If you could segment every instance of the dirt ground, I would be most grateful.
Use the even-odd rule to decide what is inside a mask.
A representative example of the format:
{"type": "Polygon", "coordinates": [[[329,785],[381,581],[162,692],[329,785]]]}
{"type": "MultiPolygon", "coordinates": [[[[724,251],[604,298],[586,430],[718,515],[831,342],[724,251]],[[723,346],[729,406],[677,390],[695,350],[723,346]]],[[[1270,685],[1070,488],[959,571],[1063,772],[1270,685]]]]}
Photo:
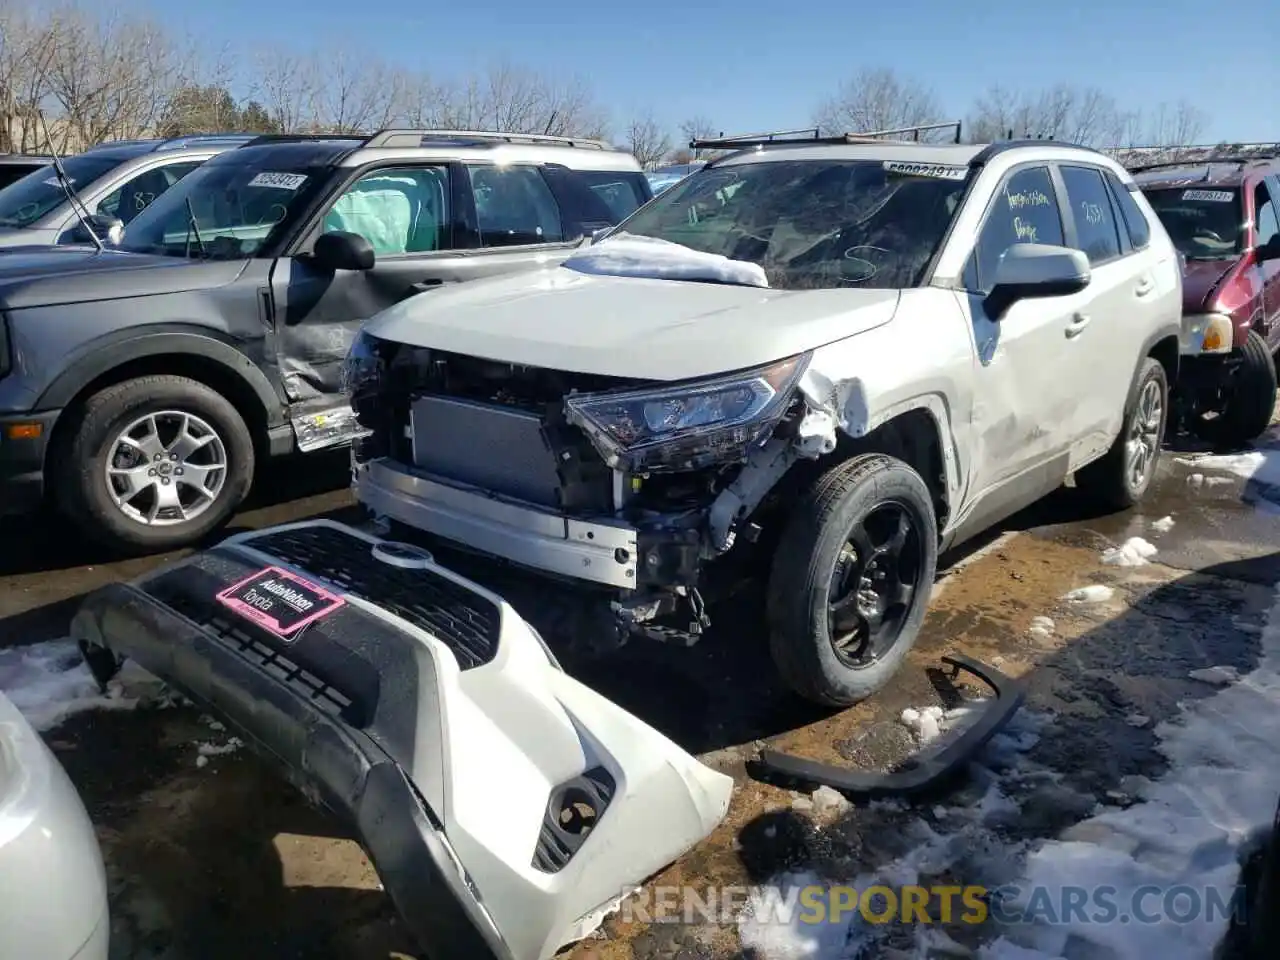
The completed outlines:
{"type": "MultiPolygon", "coordinates": [[[[1188,672],[1220,664],[1247,670],[1256,654],[1257,629],[1280,574],[1280,490],[1237,478],[1196,483],[1197,467],[1175,452],[1164,457],[1157,491],[1142,512],[1098,517],[1067,488],[956,557],[948,557],[925,628],[908,665],[879,697],[837,714],[820,712],[779,690],[765,668],[765,642],[751,594],[720,612],[711,636],[689,651],[637,642],[582,678],[738,782],[729,816],[713,835],[652,882],[700,885],[760,882],[796,863],[844,878],[893,854],[894,830],[885,813],[861,806],[823,817],[806,796],[749,779],[746,764],[762,744],[832,762],[889,770],[918,748],[899,718],[906,707],[954,704],[954,694],[936,671],[941,654],[962,652],[1027,681],[1028,709],[1052,718],[1035,749],[1039,763],[1070,774],[1070,788],[1041,785],[1014,830],[1046,836],[1082,818],[1098,798],[1123,794],[1130,777],[1158,775],[1163,763],[1151,728],[1186,700],[1209,693],[1188,672]],[[1131,568],[1104,565],[1101,552],[1133,536],[1144,536],[1160,550],[1153,563],[1131,568]],[[1062,598],[1089,584],[1112,588],[1106,599],[1083,604],[1062,598]],[[1032,629],[1036,617],[1052,618],[1052,630],[1032,629]]],[[[123,960],[326,957],[366,960],[417,956],[363,853],[251,754],[218,751],[227,738],[190,708],[173,708],[76,716],[48,736],[79,790],[99,831],[111,886],[112,955],[123,960]]],[[[68,531],[28,525],[0,529],[0,646],[60,637],[78,596],[106,580],[128,577],[163,559],[97,565],[68,531]]],[[[611,917],[597,935],[566,952],[574,960],[745,958],[732,927],[628,924],[611,917]]],[[[345,517],[346,493],[323,493],[324,480],[308,469],[314,488],[300,487],[281,504],[256,506],[236,523],[257,526],[321,513],[345,517]]]]}

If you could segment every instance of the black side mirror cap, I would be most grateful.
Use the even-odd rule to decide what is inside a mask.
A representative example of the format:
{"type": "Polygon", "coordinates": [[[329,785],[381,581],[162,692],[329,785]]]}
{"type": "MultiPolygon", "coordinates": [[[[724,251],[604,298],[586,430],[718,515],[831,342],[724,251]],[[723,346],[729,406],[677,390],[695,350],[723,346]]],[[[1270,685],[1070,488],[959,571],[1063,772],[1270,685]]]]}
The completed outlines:
{"type": "Polygon", "coordinates": [[[1255,259],[1258,263],[1262,263],[1274,260],[1280,260],[1280,234],[1275,234],[1266,243],[1257,247],[1255,251],[1255,259]]]}
{"type": "Polygon", "coordinates": [[[351,271],[362,271],[372,269],[376,262],[375,252],[370,242],[364,237],[355,233],[344,231],[335,231],[322,234],[318,237],[314,245],[311,258],[318,267],[330,271],[346,270],[351,271]]]}

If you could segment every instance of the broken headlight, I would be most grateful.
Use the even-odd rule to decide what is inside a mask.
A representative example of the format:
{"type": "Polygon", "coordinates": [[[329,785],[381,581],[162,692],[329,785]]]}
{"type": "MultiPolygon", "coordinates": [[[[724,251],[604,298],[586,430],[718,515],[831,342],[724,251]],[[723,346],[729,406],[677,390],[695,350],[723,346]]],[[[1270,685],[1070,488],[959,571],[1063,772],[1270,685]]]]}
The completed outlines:
{"type": "Polygon", "coordinates": [[[645,390],[571,396],[566,399],[566,417],[585,431],[609,466],[630,473],[685,471],[744,458],[751,447],[766,438],[786,411],[793,388],[809,362],[809,353],[764,366],[708,380],[666,385],[645,390]]]}

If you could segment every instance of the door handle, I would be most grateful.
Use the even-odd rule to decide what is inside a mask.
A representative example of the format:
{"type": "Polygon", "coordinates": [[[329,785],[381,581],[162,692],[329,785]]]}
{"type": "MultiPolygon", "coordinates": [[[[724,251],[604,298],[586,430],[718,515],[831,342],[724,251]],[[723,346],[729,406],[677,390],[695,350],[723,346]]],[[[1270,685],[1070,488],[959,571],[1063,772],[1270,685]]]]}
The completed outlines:
{"type": "Polygon", "coordinates": [[[1135,294],[1139,297],[1143,297],[1150,293],[1154,288],[1154,281],[1149,277],[1142,277],[1138,282],[1135,288],[1135,294]]]}
{"type": "Polygon", "coordinates": [[[1067,325],[1065,332],[1066,337],[1073,338],[1079,335],[1088,325],[1091,321],[1091,317],[1082,313],[1077,313],[1072,316],[1071,322],[1067,325]]]}

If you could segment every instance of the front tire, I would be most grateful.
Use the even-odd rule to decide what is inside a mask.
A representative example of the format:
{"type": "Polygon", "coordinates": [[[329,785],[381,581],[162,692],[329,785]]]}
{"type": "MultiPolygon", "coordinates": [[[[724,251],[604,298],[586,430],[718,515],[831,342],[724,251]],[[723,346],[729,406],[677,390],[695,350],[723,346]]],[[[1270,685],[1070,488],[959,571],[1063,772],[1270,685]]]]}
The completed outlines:
{"type": "Polygon", "coordinates": [[[1241,362],[1232,379],[1224,408],[1214,418],[1197,422],[1196,431],[1203,439],[1222,445],[1241,446],[1258,438],[1269,426],[1274,413],[1277,397],[1277,377],[1275,363],[1264,337],[1251,329],[1242,350],[1241,362]]]}
{"type": "Polygon", "coordinates": [[[1168,381],[1163,365],[1153,357],[1145,357],[1126,404],[1121,431],[1106,454],[1077,472],[1075,485],[1104,505],[1119,510],[1133,507],[1144,497],[1154,478],[1168,419],[1169,394],[1168,381]]]}
{"type": "Polygon", "coordinates": [[[114,550],[126,554],[161,552],[191,545],[224,523],[247,495],[254,475],[254,447],[243,418],[224,397],[198,381],[178,376],[158,375],[135,378],[109,387],[90,397],[71,426],[72,431],[54,463],[59,508],[93,539],[114,550]]]}
{"type": "Polygon", "coordinates": [[[848,459],[824,473],[793,508],[774,555],[767,593],[771,654],[783,681],[796,693],[823,706],[844,707],[872,696],[889,682],[915,642],[925,614],[936,569],[938,541],[936,517],[930,493],[922,478],[904,462],[883,455],[869,453],[848,459]]]}

